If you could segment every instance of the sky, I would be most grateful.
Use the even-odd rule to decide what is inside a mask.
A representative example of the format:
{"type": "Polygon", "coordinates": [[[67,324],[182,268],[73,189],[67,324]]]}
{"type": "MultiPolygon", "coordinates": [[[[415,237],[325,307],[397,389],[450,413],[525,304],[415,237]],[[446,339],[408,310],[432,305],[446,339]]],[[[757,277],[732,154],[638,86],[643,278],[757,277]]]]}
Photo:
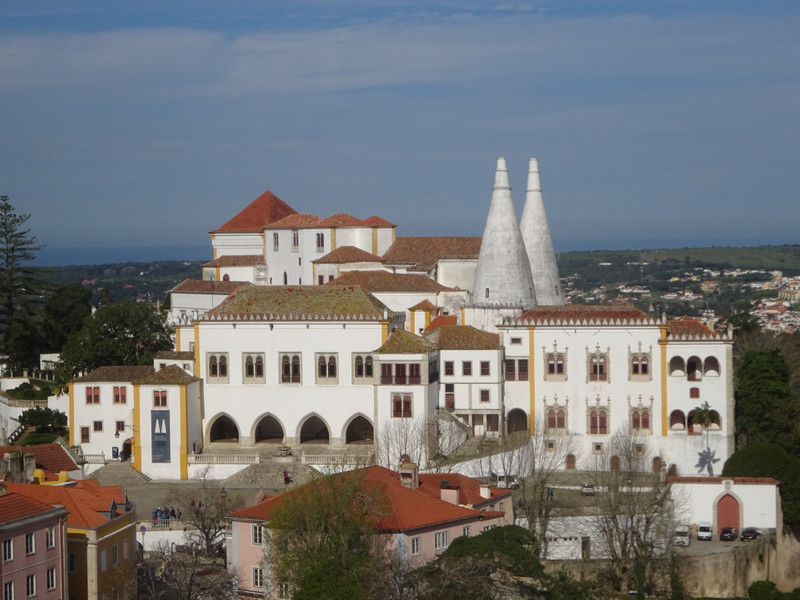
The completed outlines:
{"type": "Polygon", "coordinates": [[[498,156],[507,158],[514,202],[521,214],[529,157],[539,158],[544,200],[556,250],[800,243],[800,4],[795,1],[683,0],[550,0],[519,2],[452,0],[114,0],[4,0],[0,4],[0,194],[9,196],[53,261],[66,261],[70,249],[90,247],[98,263],[111,248],[168,253],[206,253],[185,258],[210,259],[209,234],[269,188],[297,211],[326,217],[341,211],[363,219],[376,214],[396,224],[398,236],[482,235],[498,156]]]}

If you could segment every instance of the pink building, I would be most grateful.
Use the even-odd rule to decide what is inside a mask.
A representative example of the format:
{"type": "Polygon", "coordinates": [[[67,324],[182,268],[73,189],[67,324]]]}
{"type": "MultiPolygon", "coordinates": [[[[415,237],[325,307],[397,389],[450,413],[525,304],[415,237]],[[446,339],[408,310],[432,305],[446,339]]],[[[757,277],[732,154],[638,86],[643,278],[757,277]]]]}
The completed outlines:
{"type": "Polygon", "coordinates": [[[60,600],[68,597],[68,588],[66,562],[66,533],[67,511],[63,506],[55,506],[15,493],[7,493],[6,486],[0,483],[0,580],[3,600],[13,600],[34,597],[42,599],[60,600]]]}
{"type": "MultiPolygon", "coordinates": [[[[449,546],[450,541],[461,536],[475,536],[486,530],[513,523],[513,510],[510,490],[484,485],[479,481],[459,474],[419,474],[414,463],[405,463],[399,473],[379,466],[364,468],[364,484],[372,489],[380,488],[387,501],[388,510],[375,525],[376,534],[383,536],[396,557],[411,569],[421,566],[434,559],[449,546]]],[[[269,541],[265,530],[272,511],[282,502],[286,494],[265,497],[255,504],[232,514],[232,540],[228,555],[230,563],[238,567],[240,574],[238,593],[240,598],[277,598],[286,597],[271,580],[268,563],[263,560],[269,541]]]]}

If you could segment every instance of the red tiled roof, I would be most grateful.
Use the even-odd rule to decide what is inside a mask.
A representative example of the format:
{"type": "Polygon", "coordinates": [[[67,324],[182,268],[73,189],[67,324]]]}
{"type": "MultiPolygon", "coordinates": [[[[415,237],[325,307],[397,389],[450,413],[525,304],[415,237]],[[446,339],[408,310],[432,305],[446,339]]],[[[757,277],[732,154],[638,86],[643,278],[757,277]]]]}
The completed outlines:
{"type": "Polygon", "coordinates": [[[265,264],[265,258],[261,255],[224,255],[202,265],[204,267],[225,267],[248,266],[261,265],[265,264]]]}
{"type": "Polygon", "coordinates": [[[200,379],[191,375],[176,365],[172,365],[156,370],[150,364],[141,366],[109,366],[99,367],[88,373],[72,381],[76,383],[87,383],[92,382],[105,383],[122,382],[136,384],[167,385],[187,385],[200,379]]]}
{"type": "Polygon", "coordinates": [[[457,325],[443,326],[426,335],[426,338],[436,343],[439,349],[450,350],[495,350],[500,348],[498,341],[485,332],[477,329],[471,326],[457,325]]]}
{"type": "Polygon", "coordinates": [[[396,227],[396,225],[378,216],[371,216],[363,221],[363,225],[373,227],[396,227]]]}
{"type": "Polygon", "coordinates": [[[718,484],[726,480],[732,480],[735,484],[746,485],[759,484],[778,485],[781,483],[773,478],[765,477],[750,477],[700,476],[670,476],[665,479],[670,483],[691,483],[718,484]]]}
{"type": "Polygon", "coordinates": [[[480,492],[481,484],[479,480],[456,473],[427,473],[418,475],[421,485],[419,489],[429,494],[439,497],[442,482],[447,480],[449,489],[459,489],[458,504],[478,506],[511,496],[513,490],[490,486],[490,498],[483,498],[480,492]]]}
{"type": "Polygon", "coordinates": [[[294,209],[270,192],[266,191],[238,214],[220,227],[209,233],[258,232],[262,231],[266,225],[280,220],[289,215],[297,213],[294,209]]]}
{"type": "Polygon", "coordinates": [[[19,448],[21,452],[34,454],[36,458],[36,466],[52,473],[58,473],[62,471],[74,471],[79,468],[70,454],[60,444],[53,442],[54,443],[32,445],[19,448]]]}
{"type": "Polygon", "coordinates": [[[654,324],[654,320],[632,305],[624,304],[613,304],[611,305],[576,305],[554,306],[536,306],[522,313],[516,322],[521,323],[529,322],[546,325],[550,322],[561,323],[579,324],[586,322],[618,321],[626,323],[654,324]]]}
{"type": "Polygon", "coordinates": [[[716,333],[699,320],[688,318],[681,318],[683,319],[669,320],[667,322],[668,332],[671,337],[692,336],[697,336],[704,337],[708,336],[719,337],[716,333]]]}
{"type": "Polygon", "coordinates": [[[430,352],[436,349],[436,344],[428,339],[416,335],[403,329],[397,328],[390,335],[385,343],[375,351],[376,353],[391,354],[422,354],[430,352]]]}
{"type": "Polygon", "coordinates": [[[170,290],[171,293],[187,293],[200,294],[204,293],[213,294],[229,294],[242,287],[253,285],[248,282],[224,281],[185,280],[170,290]]]}
{"type": "Polygon", "coordinates": [[[10,492],[0,497],[0,523],[9,523],[16,520],[51,511],[55,508],[52,505],[46,504],[36,499],[17,493],[10,492]]]}
{"type": "MultiPolygon", "coordinates": [[[[498,512],[485,512],[460,506],[441,500],[438,487],[432,490],[427,489],[430,485],[425,483],[421,475],[422,485],[416,489],[405,488],[401,483],[399,474],[383,467],[375,466],[363,469],[364,484],[369,490],[379,492],[385,502],[380,515],[376,518],[375,527],[378,532],[401,531],[431,526],[484,516],[496,517],[502,514],[498,512]]],[[[275,508],[291,495],[303,494],[304,486],[278,496],[265,497],[250,507],[234,512],[231,516],[245,519],[268,520],[275,508]]],[[[471,485],[462,477],[461,484],[465,489],[465,497],[474,497],[471,485]]],[[[480,484],[474,480],[476,490],[480,484]]]]}
{"type": "Polygon", "coordinates": [[[429,325],[425,328],[424,333],[432,332],[441,327],[448,326],[453,326],[457,325],[457,317],[453,315],[440,315],[433,319],[429,325]]]}
{"type": "Polygon", "coordinates": [[[423,310],[436,311],[437,307],[427,299],[421,301],[415,305],[409,308],[409,310],[416,311],[423,310]]]}
{"type": "Polygon", "coordinates": [[[363,222],[362,220],[345,213],[339,213],[328,217],[321,221],[320,225],[327,227],[361,226],[363,226],[363,222]]]}
{"type": "Polygon", "coordinates": [[[91,528],[99,526],[109,521],[108,516],[99,513],[111,511],[112,501],[118,506],[117,513],[124,512],[126,501],[125,493],[120,485],[100,486],[95,479],[78,481],[71,485],[57,486],[47,486],[18,483],[6,483],[8,491],[52,505],[61,504],[68,510],[67,521],[68,527],[81,528],[91,528]]]}
{"type": "Polygon", "coordinates": [[[444,286],[424,275],[418,274],[401,274],[380,270],[373,271],[347,271],[326,285],[359,285],[371,292],[426,292],[435,293],[452,289],[444,286]]]}
{"type": "Polygon", "coordinates": [[[341,246],[320,258],[311,262],[318,264],[338,264],[358,262],[371,262],[380,263],[381,259],[375,255],[353,246],[341,246]]]}
{"type": "Polygon", "coordinates": [[[271,229],[290,228],[317,227],[321,226],[322,221],[318,216],[311,214],[293,214],[268,225],[267,228],[271,229]]]}
{"type": "Polygon", "coordinates": [[[477,259],[480,251],[481,237],[416,237],[402,238],[398,237],[382,257],[384,263],[410,265],[414,270],[425,271],[430,271],[440,259],[477,259]]]}

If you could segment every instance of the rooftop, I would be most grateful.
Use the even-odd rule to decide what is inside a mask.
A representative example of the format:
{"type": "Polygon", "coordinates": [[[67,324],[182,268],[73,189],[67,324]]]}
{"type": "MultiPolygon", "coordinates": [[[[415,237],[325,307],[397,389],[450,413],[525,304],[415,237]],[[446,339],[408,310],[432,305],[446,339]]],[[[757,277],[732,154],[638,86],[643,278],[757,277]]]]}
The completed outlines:
{"type": "Polygon", "coordinates": [[[295,210],[269,191],[266,191],[238,214],[220,227],[209,233],[230,233],[243,232],[250,233],[261,232],[267,225],[292,214],[296,214],[295,210]]]}
{"type": "Polygon", "coordinates": [[[436,344],[432,341],[409,332],[400,328],[396,328],[390,335],[386,342],[379,348],[375,352],[382,354],[422,354],[430,352],[436,349],[436,344]]]}
{"type": "Polygon", "coordinates": [[[129,382],[133,384],[156,385],[186,385],[199,380],[176,365],[170,365],[156,371],[153,366],[110,366],[100,367],[83,376],[74,379],[73,383],[82,383],[129,382]]]}
{"type": "Polygon", "coordinates": [[[440,259],[460,259],[477,260],[480,251],[481,237],[398,237],[382,257],[384,263],[408,265],[414,270],[427,272],[434,268],[440,259]]]}
{"type": "Polygon", "coordinates": [[[185,280],[170,290],[171,293],[211,294],[229,294],[240,288],[252,285],[248,282],[224,281],[185,280]]]}
{"type": "Polygon", "coordinates": [[[482,331],[471,326],[459,325],[441,326],[425,336],[425,338],[435,343],[439,349],[446,350],[496,350],[500,348],[499,341],[486,332],[482,331]]]}
{"type": "Polygon", "coordinates": [[[609,323],[618,322],[625,324],[656,324],[653,319],[632,305],[627,304],[587,305],[570,304],[562,306],[536,306],[522,313],[514,322],[518,324],[528,323],[542,325],[568,323],[577,325],[592,323],[596,324],[605,322],[609,323]]]}
{"type": "Polygon", "coordinates": [[[348,271],[335,279],[328,285],[359,285],[371,292],[425,292],[436,293],[452,289],[444,286],[424,275],[418,274],[400,274],[379,270],[374,271],[348,271]]]}
{"type": "Polygon", "coordinates": [[[316,264],[339,264],[359,262],[370,262],[381,263],[380,258],[370,253],[353,246],[340,246],[331,252],[312,262],[316,264]]]}
{"type": "Polygon", "coordinates": [[[202,265],[204,267],[231,267],[248,266],[265,265],[265,260],[262,255],[224,255],[202,265]]]}

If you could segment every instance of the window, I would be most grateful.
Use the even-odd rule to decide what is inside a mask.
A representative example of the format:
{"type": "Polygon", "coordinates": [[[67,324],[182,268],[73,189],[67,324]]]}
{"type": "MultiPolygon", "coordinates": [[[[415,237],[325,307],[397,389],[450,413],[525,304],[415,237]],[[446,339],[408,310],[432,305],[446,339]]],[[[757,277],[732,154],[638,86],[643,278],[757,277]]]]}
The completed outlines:
{"type": "Polygon", "coordinates": [[[512,337],[510,341],[511,344],[514,345],[521,345],[522,343],[522,338],[520,337],[512,337]]]}
{"type": "Polygon", "coordinates": [[[528,359],[505,359],[505,377],[507,381],[528,381],[528,359]]]}
{"type": "Polygon", "coordinates": [[[490,390],[486,389],[481,389],[480,392],[480,402],[485,403],[491,402],[490,401],[490,390]]]}
{"type": "Polygon", "coordinates": [[[36,579],[35,574],[31,574],[26,576],[26,593],[28,597],[32,597],[36,595],[36,579]]]}
{"type": "Polygon", "coordinates": [[[293,229],[292,234],[292,251],[298,251],[299,247],[299,231],[293,229]]]}
{"type": "Polygon", "coordinates": [[[454,361],[445,361],[444,366],[445,375],[450,376],[454,375],[454,361]]]}
{"type": "Polygon", "coordinates": [[[54,527],[48,527],[45,531],[45,536],[46,548],[51,549],[55,547],[55,531],[54,527]]]}
{"type": "Polygon", "coordinates": [[[289,583],[280,583],[278,586],[278,599],[283,600],[288,599],[290,596],[289,583]]]}
{"type": "Polygon", "coordinates": [[[94,387],[86,387],[86,404],[100,404],[100,388],[96,386],[94,387]]]}
{"type": "Polygon", "coordinates": [[[167,390],[154,390],[153,393],[153,407],[160,407],[164,408],[167,407],[167,390]]]}
{"type": "Polygon", "coordinates": [[[259,588],[264,586],[264,577],[263,568],[259,567],[252,567],[252,583],[253,587],[259,588]]]}
{"type": "Polygon", "coordinates": [[[226,382],[228,378],[228,358],[227,354],[208,354],[208,362],[207,379],[212,380],[217,383],[226,382]]]}
{"type": "Polygon", "coordinates": [[[70,573],[74,573],[76,569],[75,557],[74,553],[69,553],[68,556],[68,570],[70,573]]]}
{"type": "Polygon", "coordinates": [[[462,531],[462,535],[468,537],[470,536],[470,526],[463,526],[462,531]]]}
{"type": "Polygon", "coordinates": [[[603,435],[608,434],[608,414],[606,409],[592,409],[589,414],[589,430],[590,434],[601,434],[603,435]]]}
{"type": "Polygon", "coordinates": [[[412,396],[409,394],[392,394],[392,416],[395,418],[412,418],[412,396]]]}
{"type": "Polygon", "coordinates": [[[114,565],[118,563],[118,545],[114,544],[111,549],[111,561],[112,565],[114,565]]]}
{"type": "Polygon", "coordinates": [[[481,361],[480,364],[480,372],[481,376],[489,376],[490,374],[490,362],[488,361],[481,361]]]}
{"type": "Polygon", "coordinates": [[[420,364],[413,363],[408,365],[409,373],[409,384],[419,384],[421,381],[421,368],[420,364]]]}
{"type": "Polygon", "coordinates": [[[81,427],[81,443],[89,443],[90,439],[90,431],[89,427],[81,427]]]}
{"type": "Polygon", "coordinates": [[[593,454],[603,454],[603,444],[601,443],[594,443],[592,447],[593,454]]]}
{"type": "Polygon", "coordinates": [[[4,591],[3,600],[14,600],[14,588],[13,581],[8,581],[4,583],[3,590],[4,591]]]}
{"type": "Polygon", "coordinates": [[[692,387],[689,391],[690,391],[690,398],[695,399],[701,398],[700,397],[700,389],[696,387],[692,387]]]}
{"type": "Polygon", "coordinates": [[[420,537],[415,537],[411,539],[411,552],[412,556],[418,556],[420,553],[420,537]]]}
{"type": "Polygon", "coordinates": [[[449,383],[445,385],[445,408],[448,410],[455,410],[455,401],[454,384],[449,383]]]}
{"type": "Polygon", "coordinates": [[[394,382],[397,384],[404,385],[407,383],[406,376],[406,365],[401,363],[402,364],[394,364],[395,377],[394,382]]]}
{"type": "Polygon", "coordinates": [[[263,545],[263,526],[260,524],[252,524],[251,536],[252,544],[258,546],[263,545]]]}
{"type": "Polygon", "coordinates": [[[354,355],[354,377],[357,379],[368,380],[370,381],[363,381],[363,383],[371,382],[373,375],[373,360],[371,355],[354,355]]]}
{"type": "Polygon", "coordinates": [[[278,252],[279,248],[279,236],[278,232],[274,232],[273,235],[273,250],[278,252]]]}
{"type": "Polygon", "coordinates": [[[113,399],[114,404],[126,404],[126,386],[114,386],[114,401],[113,399]]]}
{"type": "Polygon", "coordinates": [[[116,432],[124,433],[125,427],[124,421],[116,421],[116,432]]]}
{"type": "Polygon", "coordinates": [[[244,378],[246,383],[255,381],[264,382],[264,358],[263,354],[244,354],[244,378]]]}
{"type": "Polygon", "coordinates": [[[337,362],[337,354],[316,354],[317,370],[317,379],[318,383],[336,383],[338,379],[337,362]]]}
{"type": "Polygon", "coordinates": [[[562,432],[566,430],[566,417],[565,410],[561,408],[550,408],[547,412],[547,427],[548,431],[562,432]]]}
{"type": "Polygon", "coordinates": [[[631,414],[631,428],[635,431],[646,430],[650,430],[650,413],[648,409],[634,409],[631,414]]]}
{"type": "Polygon", "coordinates": [[[324,233],[317,233],[316,236],[316,248],[317,252],[321,252],[324,251],[325,242],[324,241],[324,233]]]}
{"type": "Polygon", "coordinates": [[[448,531],[443,531],[435,533],[435,550],[442,550],[448,548],[448,531]]]}
{"type": "Polygon", "coordinates": [[[281,383],[301,383],[301,362],[299,354],[280,354],[281,376],[281,383]]]}
{"type": "Polygon", "coordinates": [[[128,559],[129,557],[129,545],[128,539],[123,539],[123,549],[122,551],[123,559],[128,559]]]}
{"type": "Polygon", "coordinates": [[[56,571],[55,566],[47,570],[46,578],[47,582],[47,590],[54,590],[56,587],[56,571]]]}
{"type": "Polygon", "coordinates": [[[567,377],[566,372],[566,366],[567,356],[566,352],[555,351],[544,353],[545,363],[544,379],[547,381],[566,381],[567,377]]]}
{"type": "Polygon", "coordinates": [[[588,381],[608,381],[608,357],[607,353],[595,352],[588,355],[588,381]]]}
{"type": "Polygon", "coordinates": [[[462,364],[462,375],[465,376],[471,376],[472,374],[472,362],[470,361],[463,361],[462,364]]]}
{"type": "Polygon", "coordinates": [[[318,285],[323,285],[324,283],[324,277],[323,275],[319,275],[318,278],[318,285]]]}
{"type": "Polygon", "coordinates": [[[650,368],[650,354],[647,352],[637,352],[635,353],[630,353],[630,379],[634,381],[648,381],[651,379],[650,368]]]}
{"type": "Polygon", "coordinates": [[[3,539],[3,562],[7,562],[13,560],[13,538],[3,539]]]}
{"type": "Polygon", "coordinates": [[[94,421],[93,424],[93,431],[96,432],[102,432],[103,430],[103,422],[101,421],[94,421]]]}
{"type": "Polygon", "coordinates": [[[100,553],[100,570],[103,572],[107,570],[108,565],[107,556],[107,551],[103,549],[100,553]]]}

